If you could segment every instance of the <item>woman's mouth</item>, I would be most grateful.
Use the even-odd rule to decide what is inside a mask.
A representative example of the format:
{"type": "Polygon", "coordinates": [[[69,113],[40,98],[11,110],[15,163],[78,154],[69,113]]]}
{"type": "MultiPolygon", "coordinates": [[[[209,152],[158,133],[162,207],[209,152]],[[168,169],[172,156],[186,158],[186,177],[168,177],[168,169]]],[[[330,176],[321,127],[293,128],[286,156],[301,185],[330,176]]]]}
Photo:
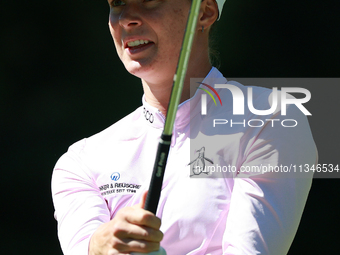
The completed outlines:
{"type": "Polygon", "coordinates": [[[131,41],[126,44],[126,48],[130,54],[135,54],[145,50],[152,46],[154,43],[150,41],[146,40],[134,40],[136,41],[131,41]]]}
{"type": "Polygon", "coordinates": [[[134,40],[136,41],[132,41],[127,43],[128,47],[135,47],[141,45],[147,44],[150,42],[147,40],[134,40]]]}

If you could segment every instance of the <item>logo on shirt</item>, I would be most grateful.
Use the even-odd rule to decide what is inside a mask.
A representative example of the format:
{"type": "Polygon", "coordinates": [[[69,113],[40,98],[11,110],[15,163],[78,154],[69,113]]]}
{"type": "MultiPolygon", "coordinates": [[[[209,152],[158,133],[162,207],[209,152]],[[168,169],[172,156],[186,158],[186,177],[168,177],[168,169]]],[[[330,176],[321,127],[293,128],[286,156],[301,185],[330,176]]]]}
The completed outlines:
{"type": "Polygon", "coordinates": [[[207,161],[211,163],[212,164],[214,164],[213,161],[205,157],[205,147],[202,147],[201,149],[194,151],[199,154],[198,155],[197,158],[190,162],[188,165],[192,165],[191,172],[194,173],[189,176],[198,175],[199,175],[202,173],[209,174],[209,168],[206,168],[206,164],[205,161],[207,161]]]}
{"type": "Polygon", "coordinates": [[[116,181],[118,181],[120,178],[120,174],[117,172],[115,172],[110,176],[111,180],[116,181]]]}
{"type": "Polygon", "coordinates": [[[110,183],[99,186],[99,190],[100,190],[102,196],[105,196],[113,194],[117,194],[124,195],[137,193],[137,192],[141,187],[141,185],[130,183],[121,183],[115,182],[117,183],[110,183]]]}
{"type": "Polygon", "coordinates": [[[143,110],[143,114],[146,120],[150,122],[151,123],[155,122],[154,121],[154,115],[148,110],[144,107],[143,110]]]}
{"type": "Polygon", "coordinates": [[[137,192],[141,187],[142,185],[126,182],[116,182],[121,178],[120,173],[116,172],[113,172],[110,177],[113,182],[105,184],[98,186],[102,196],[107,196],[113,194],[117,194],[124,195],[137,193],[137,192]]]}

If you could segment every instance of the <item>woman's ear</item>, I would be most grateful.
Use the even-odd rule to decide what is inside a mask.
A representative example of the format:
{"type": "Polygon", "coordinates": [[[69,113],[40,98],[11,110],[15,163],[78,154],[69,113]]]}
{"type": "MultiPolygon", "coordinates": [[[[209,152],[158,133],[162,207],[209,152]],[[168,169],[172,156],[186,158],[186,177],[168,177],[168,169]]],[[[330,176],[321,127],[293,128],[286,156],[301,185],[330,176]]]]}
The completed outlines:
{"type": "Polygon", "coordinates": [[[216,0],[202,0],[198,21],[198,29],[201,30],[204,28],[204,30],[209,28],[217,19],[219,14],[218,7],[216,0]]]}

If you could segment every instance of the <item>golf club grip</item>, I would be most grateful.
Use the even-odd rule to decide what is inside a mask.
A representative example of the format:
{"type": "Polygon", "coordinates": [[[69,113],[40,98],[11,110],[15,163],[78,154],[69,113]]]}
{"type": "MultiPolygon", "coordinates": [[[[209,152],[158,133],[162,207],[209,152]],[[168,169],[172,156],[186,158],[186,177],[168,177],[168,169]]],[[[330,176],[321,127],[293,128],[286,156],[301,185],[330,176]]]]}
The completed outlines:
{"type": "Polygon", "coordinates": [[[161,191],[162,190],[162,186],[164,175],[166,165],[170,147],[171,143],[171,135],[162,134],[158,147],[156,155],[156,158],[154,166],[151,180],[146,200],[144,208],[145,209],[155,214],[156,214],[157,209],[161,191]]]}

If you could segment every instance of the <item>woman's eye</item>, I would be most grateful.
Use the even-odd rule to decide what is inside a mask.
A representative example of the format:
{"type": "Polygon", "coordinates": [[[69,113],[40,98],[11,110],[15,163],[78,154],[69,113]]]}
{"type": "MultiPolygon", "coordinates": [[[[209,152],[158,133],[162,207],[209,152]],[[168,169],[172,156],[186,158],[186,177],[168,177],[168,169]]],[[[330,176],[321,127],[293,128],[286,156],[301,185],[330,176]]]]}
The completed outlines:
{"type": "Polygon", "coordinates": [[[110,2],[110,5],[113,7],[117,7],[125,5],[124,1],[120,0],[114,0],[110,2]]]}

